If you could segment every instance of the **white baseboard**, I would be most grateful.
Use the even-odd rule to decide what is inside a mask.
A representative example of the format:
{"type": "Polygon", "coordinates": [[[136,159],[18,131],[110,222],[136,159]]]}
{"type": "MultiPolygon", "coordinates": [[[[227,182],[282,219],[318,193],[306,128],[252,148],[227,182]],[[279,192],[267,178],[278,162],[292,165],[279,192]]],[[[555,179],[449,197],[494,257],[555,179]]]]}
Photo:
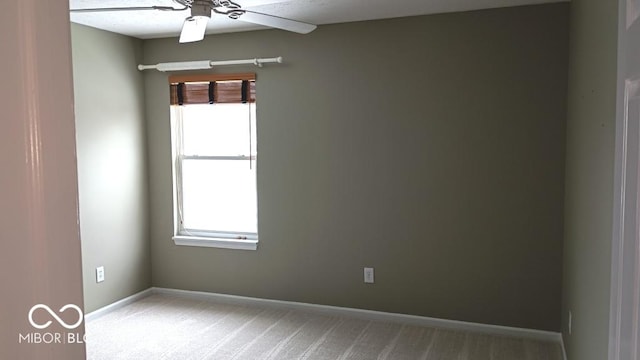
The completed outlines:
{"type": "Polygon", "coordinates": [[[151,288],[153,293],[200,300],[204,300],[232,304],[251,305],[293,309],[336,316],[345,316],[363,319],[399,323],[412,325],[482,333],[490,335],[508,336],[536,340],[549,341],[562,344],[562,337],[560,333],[538,330],[468,322],[394,313],[314,304],[256,298],[222,294],[162,288],[151,288]]]}
{"type": "Polygon", "coordinates": [[[85,314],[84,319],[87,320],[95,319],[115,310],[137,301],[141,299],[149,296],[153,294],[154,292],[153,288],[150,288],[120,300],[101,308],[89,313],[85,314]]]}

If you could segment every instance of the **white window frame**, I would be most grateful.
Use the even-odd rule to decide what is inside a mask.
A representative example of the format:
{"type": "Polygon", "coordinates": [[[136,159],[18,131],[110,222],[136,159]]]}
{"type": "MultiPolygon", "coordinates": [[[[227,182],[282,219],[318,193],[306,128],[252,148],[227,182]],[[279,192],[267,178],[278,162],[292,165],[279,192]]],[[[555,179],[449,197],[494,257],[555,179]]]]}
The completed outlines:
{"type": "MultiPolygon", "coordinates": [[[[174,231],[172,239],[176,245],[186,246],[206,247],[245,250],[257,250],[258,244],[258,234],[256,233],[225,231],[224,232],[184,228],[181,218],[181,214],[183,210],[182,198],[179,190],[182,186],[182,162],[186,160],[220,160],[243,161],[254,161],[253,166],[257,166],[257,155],[245,156],[202,156],[184,155],[182,152],[182,131],[177,122],[183,117],[175,112],[180,111],[180,106],[171,105],[171,126],[172,148],[173,196],[174,204],[173,208],[174,214],[174,231]]],[[[249,104],[249,106],[255,106],[255,104],[249,104]]]]}

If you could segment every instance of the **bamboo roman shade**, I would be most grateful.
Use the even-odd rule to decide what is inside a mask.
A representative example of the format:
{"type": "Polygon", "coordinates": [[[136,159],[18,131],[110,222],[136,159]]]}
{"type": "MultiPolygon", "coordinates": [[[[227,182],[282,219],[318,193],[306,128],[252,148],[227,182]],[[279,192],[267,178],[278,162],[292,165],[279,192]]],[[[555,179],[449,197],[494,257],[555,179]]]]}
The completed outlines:
{"type": "Polygon", "coordinates": [[[169,76],[170,90],[170,105],[206,104],[225,103],[252,103],[256,101],[255,92],[255,81],[256,77],[254,73],[246,73],[242,74],[217,74],[197,75],[169,76]]]}

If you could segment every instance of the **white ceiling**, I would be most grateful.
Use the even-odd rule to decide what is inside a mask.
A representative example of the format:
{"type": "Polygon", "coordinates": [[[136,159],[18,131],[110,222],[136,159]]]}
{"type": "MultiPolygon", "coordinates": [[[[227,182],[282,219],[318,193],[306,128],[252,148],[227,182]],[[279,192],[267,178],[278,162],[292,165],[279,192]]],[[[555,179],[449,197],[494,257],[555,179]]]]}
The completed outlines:
{"type": "MultiPolygon", "coordinates": [[[[288,0],[236,0],[243,8],[318,25],[410,16],[463,11],[567,1],[569,0],[288,0]]],[[[185,17],[190,15],[189,10],[176,12],[158,11],[139,11],[88,13],[71,13],[71,21],[97,28],[143,39],[178,36],[185,17]]],[[[171,0],[70,0],[70,9],[142,6],[179,6],[171,0]]],[[[221,15],[214,15],[207,28],[207,34],[266,29],[265,27],[227,18],[221,15]]]]}

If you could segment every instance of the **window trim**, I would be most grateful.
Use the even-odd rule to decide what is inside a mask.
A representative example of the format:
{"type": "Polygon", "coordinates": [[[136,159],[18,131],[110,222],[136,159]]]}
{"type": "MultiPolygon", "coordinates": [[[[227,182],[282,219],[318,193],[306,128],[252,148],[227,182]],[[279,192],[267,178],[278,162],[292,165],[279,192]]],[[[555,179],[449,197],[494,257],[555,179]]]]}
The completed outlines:
{"type": "MultiPolygon", "coordinates": [[[[178,179],[178,171],[177,167],[181,167],[182,160],[242,160],[257,161],[257,155],[223,156],[199,156],[183,155],[177,148],[182,141],[176,138],[174,121],[178,121],[173,114],[174,109],[171,109],[171,127],[172,149],[172,175],[173,199],[174,203],[173,210],[174,229],[172,239],[175,245],[180,246],[206,247],[215,248],[245,250],[257,250],[258,246],[258,233],[223,232],[191,229],[184,229],[180,223],[178,186],[180,188],[182,179],[178,179]]],[[[255,103],[248,105],[255,106],[255,103]]],[[[178,105],[171,105],[171,108],[178,105]]]]}
{"type": "Polygon", "coordinates": [[[245,240],[232,239],[224,238],[206,237],[194,236],[176,235],[172,237],[175,245],[181,246],[206,247],[243,250],[257,250],[258,244],[258,239],[252,240],[249,239],[245,240]]]}

